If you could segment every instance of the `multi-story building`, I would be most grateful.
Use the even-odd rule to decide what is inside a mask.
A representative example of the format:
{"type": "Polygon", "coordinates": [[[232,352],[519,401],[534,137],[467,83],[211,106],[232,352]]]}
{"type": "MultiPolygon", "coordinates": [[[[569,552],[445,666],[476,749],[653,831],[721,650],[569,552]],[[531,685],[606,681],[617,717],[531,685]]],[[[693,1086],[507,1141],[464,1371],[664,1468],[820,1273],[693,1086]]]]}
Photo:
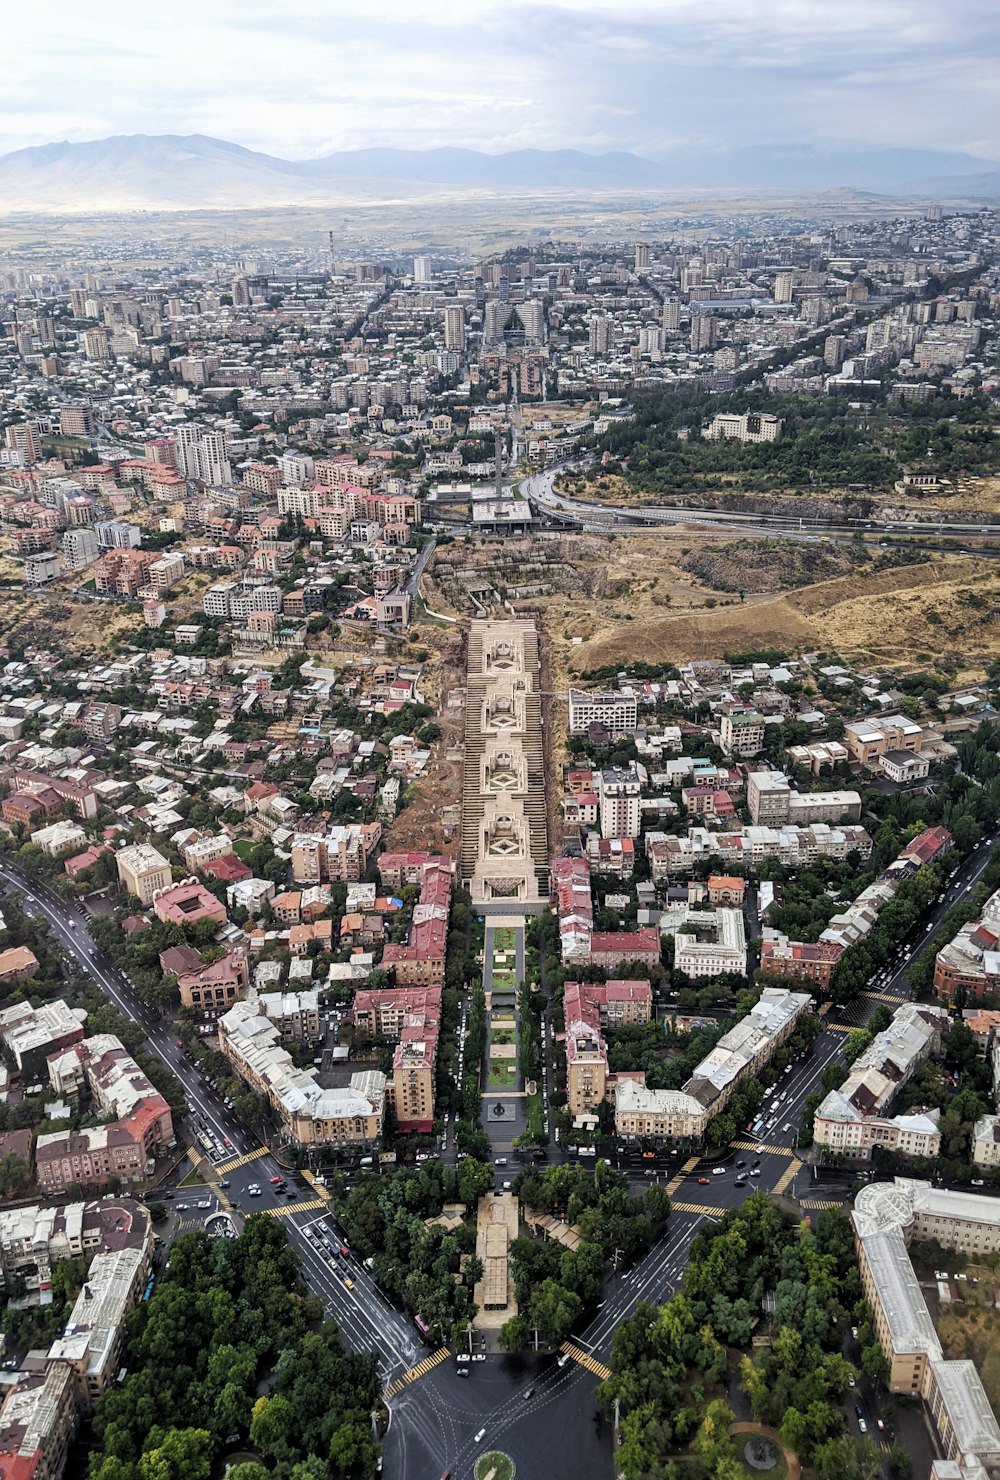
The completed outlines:
{"type": "Polygon", "coordinates": [[[610,981],[602,984],[567,982],[564,989],[564,1013],[566,1026],[567,1102],[574,1119],[591,1114],[606,1096],[608,1075],[607,1053],[603,1035],[604,1029],[649,1022],[652,1008],[652,995],[649,981],[610,981]]]}
{"type": "Polygon", "coordinates": [[[83,1413],[90,1413],[99,1397],[107,1390],[119,1372],[126,1333],[126,1316],[139,1300],[147,1280],[150,1264],[148,1250],[126,1247],[98,1254],[94,1258],[63,1333],[49,1348],[48,1360],[67,1363],[75,1373],[78,1402],[83,1413]]]}
{"type": "Polygon", "coordinates": [[[574,734],[586,733],[591,724],[603,725],[613,737],[635,732],[638,721],[638,707],[636,697],[615,691],[605,692],[587,692],[570,688],[569,694],[569,733],[574,734]]]}
{"type": "Polygon", "coordinates": [[[942,1036],[950,1024],[945,1011],[906,1003],[897,1010],[892,1021],[855,1060],[841,1088],[829,1092],[816,1110],[814,1120],[814,1143],[821,1158],[868,1161],[875,1146],[916,1156],[937,1156],[941,1147],[936,1115],[905,1115],[891,1120],[887,1114],[898,1094],[931,1055],[940,1053],[942,1036]]]}
{"type": "Polygon", "coordinates": [[[135,895],[143,906],[149,906],[157,893],[169,887],[172,881],[171,867],[165,858],[149,844],[133,844],[116,853],[116,864],[119,881],[128,893],[135,895]]]}
{"type": "Polygon", "coordinates": [[[805,981],[825,990],[829,987],[833,969],[843,954],[844,946],[830,942],[805,943],[791,941],[781,932],[765,927],[760,949],[760,970],[767,979],[805,981]]]}
{"type": "Polygon", "coordinates": [[[227,439],[223,432],[208,432],[194,425],[178,428],[175,437],[177,450],[176,465],[178,470],[184,477],[199,480],[210,485],[227,486],[232,484],[232,470],[228,455],[227,439]]]}
{"type": "Polygon", "coordinates": [[[713,1117],[722,1111],[739,1082],[757,1074],[792,1035],[801,1017],[813,1005],[809,993],[769,987],[765,989],[751,1011],[723,1036],[695,1069],[683,1089],[713,1117]]]}
{"type": "Polygon", "coordinates": [[[641,784],[635,766],[608,768],[600,772],[598,788],[602,837],[606,839],[615,838],[637,838],[640,833],[641,805],[641,784]]]}
{"type": "Polygon", "coordinates": [[[770,413],[718,413],[701,433],[706,440],[735,439],[745,443],[773,442],[779,439],[783,424],[781,419],[770,413]]]}
{"type": "Polygon", "coordinates": [[[592,963],[609,971],[619,969],[628,963],[634,962],[651,967],[660,964],[660,943],[658,931],[653,927],[643,927],[631,932],[593,932],[590,941],[590,958],[592,963]]]}
{"type": "Polygon", "coordinates": [[[650,1089],[644,1082],[644,1076],[620,1076],[615,1089],[615,1133],[620,1139],[633,1143],[697,1142],[703,1136],[709,1120],[707,1109],[693,1096],[683,1091],[650,1089]]]}
{"type": "Polygon", "coordinates": [[[195,880],[173,885],[158,893],[154,900],[154,913],[161,922],[185,926],[206,922],[221,924],[227,920],[226,907],[206,887],[195,880]]]}
{"type": "Polygon", "coordinates": [[[99,558],[100,550],[96,533],[92,528],[83,526],[75,528],[67,529],[63,535],[61,546],[63,560],[66,570],[82,569],[93,563],[99,558]]]}
{"type": "Polygon", "coordinates": [[[939,1440],[942,1458],[931,1461],[931,1480],[979,1480],[1000,1465],[1000,1429],[972,1360],[946,1360],[919,1282],[911,1264],[908,1249],[911,1240],[929,1240],[979,1259],[1000,1249],[1000,1205],[994,1197],[944,1190],[926,1182],[897,1177],[893,1183],[871,1183],[858,1193],[852,1215],[863,1291],[873,1313],[875,1332],[889,1365],[889,1392],[923,1398],[939,1440]]]}
{"type": "Polygon", "coordinates": [[[686,910],[683,928],[675,932],[675,969],[692,981],[730,973],[746,975],[747,955],[744,917],[741,909],[719,908],[713,911],[686,910]]]}
{"type": "Polygon", "coordinates": [[[48,1057],[82,1041],[87,1013],[81,1009],[72,1009],[60,998],[35,1007],[29,1001],[22,1001],[0,1011],[0,1038],[22,1076],[29,1081],[44,1073],[48,1057]]]}
{"type": "Polygon", "coordinates": [[[5,431],[5,443],[8,448],[21,454],[24,466],[31,467],[41,461],[43,454],[42,441],[37,422],[25,422],[9,425],[5,431]]]}
{"type": "Polygon", "coordinates": [[[726,754],[734,756],[753,756],[761,752],[764,738],[764,718],[757,711],[740,706],[729,706],[722,715],[720,723],[720,737],[721,745],[726,754]]]}
{"type": "Polygon", "coordinates": [[[313,1045],[318,1043],[322,1036],[319,1008],[320,993],[316,988],[259,994],[258,1005],[264,1016],[276,1026],[282,1042],[296,1042],[313,1045]]]}
{"type": "Polygon", "coordinates": [[[153,553],[136,549],[114,549],[107,552],[97,563],[95,574],[95,589],[99,594],[135,597],[147,583],[150,568],[157,560],[153,553]]]}
{"type": "Polygon", "coordinates": [[[979,916],[962,927],[951,941],[936,954],[933,981],[935,991],[941,997],[952,1001],[960,989],[973,1000],[1000,993],[1000,889],[986,901],[979,916]]]}
{"type": "Polygon", "coordinates": [[[465,348],[465,312],[463,307],[459,305],[446,305],[444,312],[444,320],[443,329],[445,349],[462,354],[465,348]]]}
{"type": "Polygon", "coordinates": [[[700,860],[718,857],[726,864],[756,869],[763,859],[774,858],[791,867],[802,866],[823,857],[843,859],[856,851],[862,860],[871,854],[872,840],[863,827],[849,824],[839,827],[818,823],[806,829],[788,823],[779,828],[752,826],[717,832],[698,827],[689,828],[687,838],[651,832],[644,836],[654,881],[690,876],[700,860]]]}
{"type": "Polygon", "coordinates": [[[207,965],[200,965],[180,972],[176,978],[181,1005],[218,1015],[226,1010],[247,991],[249,983],[249,971],[246,948],[237,944],[217,960],[207,965]]]}
{"type": "Polygon", "coordinates": [[[292,876],[296,883],[356,882],[364,875],[369,861],[377,851],[382,831],[380,823],[335,825],[322,834],[299,834],[294,837],[291,850],[292,876]]]}
{"type": "Polygon", "coordinates": [[[920,725],[904,716],[896,714],[869,721],[859,721],[846,724],[844,738],[850,755],[868,769],[880,769],[879,761],[886,753],[898,751],[919,754],[923,746],[924,731],[920,725]]]}
{"type": "Polygon", "coordinates": [[[219,1022],[220,1052],[250,1089],[268,1099],[280,1117],[286,1136],[305,1149],[341,1148],[361,1151],[376,1146],[382,1137],[386,1088],[385,1075],[374,1069],[353,1074],[348,1088],[322,1089],[313,1070],[298,1070],[287,1050],[282,1046],[279,1028],[249,1003],[236,1003],[219,1022]]]}
{"type": "Polygon", "coordinates": [[[1000,1167],[1000,1115],[984,1115],[975,1124],[972,1141],[972,1160],[975,1165],[990,1168],[1000,1167]]]}

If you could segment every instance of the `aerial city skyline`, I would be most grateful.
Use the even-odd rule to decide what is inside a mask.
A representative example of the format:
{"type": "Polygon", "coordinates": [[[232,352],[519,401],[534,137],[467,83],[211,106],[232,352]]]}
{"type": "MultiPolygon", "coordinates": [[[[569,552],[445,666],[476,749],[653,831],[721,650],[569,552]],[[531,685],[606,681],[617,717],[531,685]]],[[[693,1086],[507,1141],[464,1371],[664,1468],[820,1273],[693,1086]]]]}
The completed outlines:
{"type": "Polygon", "coordinates": [[[53,0],[44,14],[5,17],[10,76],[0,106],[0,1480],[677,1480],[1000,1480],[1000,680],[1000,204],[995,11],[978,0],[697,6],[685,0],[329,6],[74,10],[53,0]]]}

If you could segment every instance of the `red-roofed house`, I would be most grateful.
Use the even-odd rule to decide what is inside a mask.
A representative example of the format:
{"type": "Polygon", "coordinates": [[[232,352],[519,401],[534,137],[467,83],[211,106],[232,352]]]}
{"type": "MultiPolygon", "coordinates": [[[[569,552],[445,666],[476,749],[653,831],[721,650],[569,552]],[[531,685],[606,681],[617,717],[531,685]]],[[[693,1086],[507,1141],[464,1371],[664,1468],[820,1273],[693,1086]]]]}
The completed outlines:
{"type": "Polygon", "coordinates": [[[632,932],[594,932],[591,939],[591,960],[593,964],[601,966],[608,970],[613,970],[629,962],[640,962],[651,967],[660,964],[660,938],[655,927],[647,926],[632,932]]]}

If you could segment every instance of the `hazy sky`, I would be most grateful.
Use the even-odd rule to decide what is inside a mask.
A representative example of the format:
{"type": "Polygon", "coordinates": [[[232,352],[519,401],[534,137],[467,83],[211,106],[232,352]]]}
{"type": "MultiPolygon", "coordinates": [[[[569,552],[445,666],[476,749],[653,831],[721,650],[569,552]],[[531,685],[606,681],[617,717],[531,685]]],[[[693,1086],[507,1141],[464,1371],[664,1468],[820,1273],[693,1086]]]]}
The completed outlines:
{"type": "Polygon", "coordinates": [[[987,159],[1000,159],[1000,7],[995,0],[353,0],[135,0],[38,0],[4,7],[5,70],[0,97],[0,152],[49,141],[94,139],[116,133],[207,133],[291,158],[371,145],[418,147],[457,144],[494,151],[526,146],[627,149],[658,158],[677,148],[699,153],[757,144],[958,150],[987,159]]]}

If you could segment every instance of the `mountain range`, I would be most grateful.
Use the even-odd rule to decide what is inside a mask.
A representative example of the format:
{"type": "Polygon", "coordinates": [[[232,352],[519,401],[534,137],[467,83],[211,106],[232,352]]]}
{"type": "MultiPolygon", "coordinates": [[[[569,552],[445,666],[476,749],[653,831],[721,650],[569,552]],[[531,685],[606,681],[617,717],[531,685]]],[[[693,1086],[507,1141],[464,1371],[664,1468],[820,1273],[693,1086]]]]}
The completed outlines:
{"type": "Polygon", "coordinates": [[[493,193],[530,195],[555,191],[664,193],[708,189],[810,192],[844,188],[890,193],[987,200],[1000,196],[1000,171],[971,156],[911,150],[824,152],[809,148],[748,148],[710,155],[675,154],[656,162],[628,152],[590,154],[574,150],[520,150],[490,155],[462,147],[421,150],[378,148],[335,152],[316,159],[290,161],[207,136],[125,135],[95,141],[34,146],[0,156],[0,214],[301,207],[493,193]]]}

